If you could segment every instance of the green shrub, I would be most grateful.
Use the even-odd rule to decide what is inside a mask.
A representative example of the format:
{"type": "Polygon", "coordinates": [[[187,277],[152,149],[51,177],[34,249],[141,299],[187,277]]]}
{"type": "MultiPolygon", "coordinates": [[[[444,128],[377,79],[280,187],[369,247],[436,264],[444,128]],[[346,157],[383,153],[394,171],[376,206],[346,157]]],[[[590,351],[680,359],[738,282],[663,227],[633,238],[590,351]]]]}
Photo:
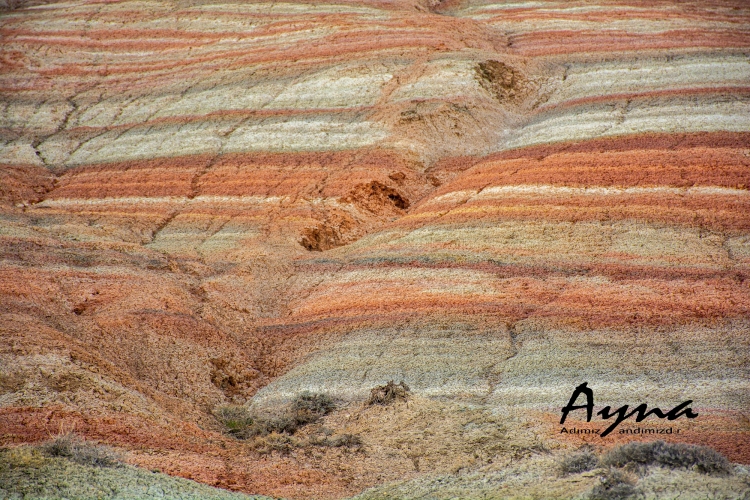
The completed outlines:
{"type": "Polygon", "coordinates": [[[680,443],[667,443],[663,441],[657,441],[648,443],[634,442],[614,448],[603,457],[602,464],[608,466],[622,467],[630,464],[649,465],[653,464],[671,468],[689,468],[705,474],[730,474],[732,470],[730,462],[721,454],[709,447],[692,445],[680,443]]]}
{"type": "Polygon", "coordinates": [[[241,406],[235,406],[224,406],[219,408],[215,411],[215,415],[224,426],[227,433],[236,436],[243,433],[246,429],[253,425],[254,420],[247,410],[247,409],[241,406]]]}
{"type": "Polygon", "coordinates": [[[39,449],[46,455],[50,457],[58,457],[65,458],[82,465],[102,467],[112,467],[119,466],[122,461],[121,456],[114,450],[107,446],[92,443],[85,441],[72,433],[66,433],[58,436],[52,440],[42,444],[39,449]]]}
{"type": "Polygon", "coordinates": [[[589,451],[583,451],[564,457],[558,464],[559,471],[563,474],[572,474],[585,472],[596,468],[599,462],[597,456],[593,453],[589,451]]]}

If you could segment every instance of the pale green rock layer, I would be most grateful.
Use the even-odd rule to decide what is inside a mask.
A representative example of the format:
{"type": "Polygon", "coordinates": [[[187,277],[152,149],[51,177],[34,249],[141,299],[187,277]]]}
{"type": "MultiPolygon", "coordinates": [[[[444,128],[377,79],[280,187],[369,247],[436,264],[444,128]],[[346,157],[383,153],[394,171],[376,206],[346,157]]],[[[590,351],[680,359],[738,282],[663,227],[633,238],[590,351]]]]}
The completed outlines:
{"type": "Polygon", "coordinates": [[[389,381],[405,381],[413,391],[424,396],[468,399],[500,414],[508,408],[536,408],[547,410],[551,402],[565,403],[576,386],[585,380],[595,390],[595,400],[616,406],[646,401],[652,406],[668,408],[687,399],[698,401],[702,407],[716,407],[741,411],[750,403],[750,392],[745,381],[750,374],[744,361],[750,353],[750,324],[739,321],[713,327],[685,326],[659,329],[571,331],[549,327],[539,318],[516,322],[510,331],[502,326],[487,330],[472,324],[457,322],[406,324],[400,326],[355,330],[336,343],[327,344],[300,364],[259,391],[251,402],[254,407],[273,407],[304,391],[325,392],[349,400],[366,399],[371,388],[389,381]]]}
{"type": "Polygon", "coordinates": [[[0,500],[51,500],[72,499],[79,500],[149,500],[153,499],[174,500],[263,500],[271,497],[245,495],[215,488],[189,480],[126,465],[114,467],[97,467],[80,465],[64,458],[49,458],[28,447],[0,450],[0,500]]]}

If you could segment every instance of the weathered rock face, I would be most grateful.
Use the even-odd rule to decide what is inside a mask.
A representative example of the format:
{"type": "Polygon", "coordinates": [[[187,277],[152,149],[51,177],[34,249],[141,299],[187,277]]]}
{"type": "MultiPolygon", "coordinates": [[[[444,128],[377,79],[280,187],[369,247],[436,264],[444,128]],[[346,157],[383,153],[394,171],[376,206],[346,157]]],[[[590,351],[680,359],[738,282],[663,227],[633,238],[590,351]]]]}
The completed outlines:
{"type": "MultiPolygon", "coordinates": [[[[543,450],[565,450],[589,438],[559,435],[559,412],[575,386],[587,380],[601,406],[645,403],[666,408],[691,398],[700,418],[678,421],[682,433],[671,440],[710,445],[737,462],[750,463],[748,362],[750,357],[750,10],[745,2],[530,2],[522,3],[398,1],[287,2],[16,2],[0,14],[0,422],[2,445],[37,441],[64,427],[130,450],[132,462],[233,490],[299,498],[340,498],[389,481],[419,478],[425,473],[470,475],[477,484],[521,460],[525,475],[516,492],[547,479],[554,496],[575,495],[583,484],[556,483],[543,450]],[[361,436],[365,450],[358,455],[339,448],[260,454],[220,432],[213,411],[228,402],[272,409],[305,390],[327,392],[341,400],[324,425],[361,436]],[[375,408],[363,404],[371,388],[403,379],[414,393],[409,407],[375,408]]],[[[633,438],[613,434],[602,446],[633,438]]],[[[414,492],[434,491],[420,482],[414,492]]]]}

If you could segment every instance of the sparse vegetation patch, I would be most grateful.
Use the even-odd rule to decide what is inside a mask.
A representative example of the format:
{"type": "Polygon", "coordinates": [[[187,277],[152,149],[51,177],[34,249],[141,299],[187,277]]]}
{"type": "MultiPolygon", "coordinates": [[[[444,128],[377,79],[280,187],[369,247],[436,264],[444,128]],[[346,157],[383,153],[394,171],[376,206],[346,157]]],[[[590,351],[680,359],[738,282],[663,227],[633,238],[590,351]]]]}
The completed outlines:
{"type": "Polygon", "coordinates": [[[675,469],[680,468],[692,469],[701,473],[723,475],[730,474],[732,470],[730,462],[723,455],[709,447],[692,445],[680,443],[667,443],[663,441],[655,441],[646,443],[634,442],[619,446],[608,452],[602,459],[602,465],[608,466],[623,467],[630,464],[643,465],[658,465],[675,469]]]}
{"type": "MultiPolygon", "coordinates": [[[[247,439],[257,437],[268,437],[273,442],[285,440],[281,436],[292,436],[303,426],[314,423],[335,409],[335,404],[332,398],[326,394],[305,392],[295,398],[291,403],[274,414],[253,414],[246,408],[242,406],[225,406],[217,409],[215,415],[224,426],[225,432],[239,439],[247,439]]],[[[286,440],[283,448],[288,451],[292,441],[286,440]]],[[[274,449],[275,445],[269,447],[274,449]]]]}
{"type": "Polygon", "coordinates": [[[328,394],[304,392],[297,396],[292,402],[273,414],[254,414],[242,406],[225,406],[217,409],[214,414],[223,425],[226,433],[236,438],[249,441],[252,448],[261,453],[277,452],[287,454],[298,448],[310,446],[330,448],[355,448],[361,451],[363,443],[359,435],[349,434],[334,435],[334,430],[324,428],[314,432],[306,438],[297,436],[298,431],[303,427],[317,422],[324,416],[332,412],[336,406],[334,401],[328,394]]]}

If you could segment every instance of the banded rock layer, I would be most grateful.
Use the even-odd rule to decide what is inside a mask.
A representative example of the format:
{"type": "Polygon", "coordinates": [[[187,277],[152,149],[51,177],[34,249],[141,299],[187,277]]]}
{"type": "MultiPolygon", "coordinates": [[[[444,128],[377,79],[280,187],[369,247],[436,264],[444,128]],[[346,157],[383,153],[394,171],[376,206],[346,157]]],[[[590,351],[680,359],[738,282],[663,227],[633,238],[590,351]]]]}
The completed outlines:
{"type": "MultiPolygon", "coordinates": [[[[744,2],[303,2],[79,2],[25,5],[0,16],[0,188],[1,310],[0,422],[3,445],[35,441],[64,426],[131,451],[131,462],[233,490],[298,498],[339,498],[388,481],[420,479],[425,472],[492,477],[517,460],[531,464],[530,485],[550,472],[538,449],[562,451],[581,444],[581,437],[559,436],[559,409],[582,380],[595,388],[597,400],[615,406],[645,402],[665,409],[691,398],[701,418],[682,422],[679,441],[711,445],[736,462],[748,463],[750,263],[750,13],[744,2]],[[229,402],[267,411],[306,390],[329,392],[345,406],[326,419],[326,426],[362,436],[366,452],[353,458],[343,449],[260,455],[221,433],[212,412],[229,402]],[[408,409],[383,410],[362,405],[371,388],[392,379],[407,381],[415,397],[408,409]]],[[[560,489],[574,496],[583,485],[563,484],[560,489]]],[[[613,435],[604,446],[629,438],[613,435]]]]}

